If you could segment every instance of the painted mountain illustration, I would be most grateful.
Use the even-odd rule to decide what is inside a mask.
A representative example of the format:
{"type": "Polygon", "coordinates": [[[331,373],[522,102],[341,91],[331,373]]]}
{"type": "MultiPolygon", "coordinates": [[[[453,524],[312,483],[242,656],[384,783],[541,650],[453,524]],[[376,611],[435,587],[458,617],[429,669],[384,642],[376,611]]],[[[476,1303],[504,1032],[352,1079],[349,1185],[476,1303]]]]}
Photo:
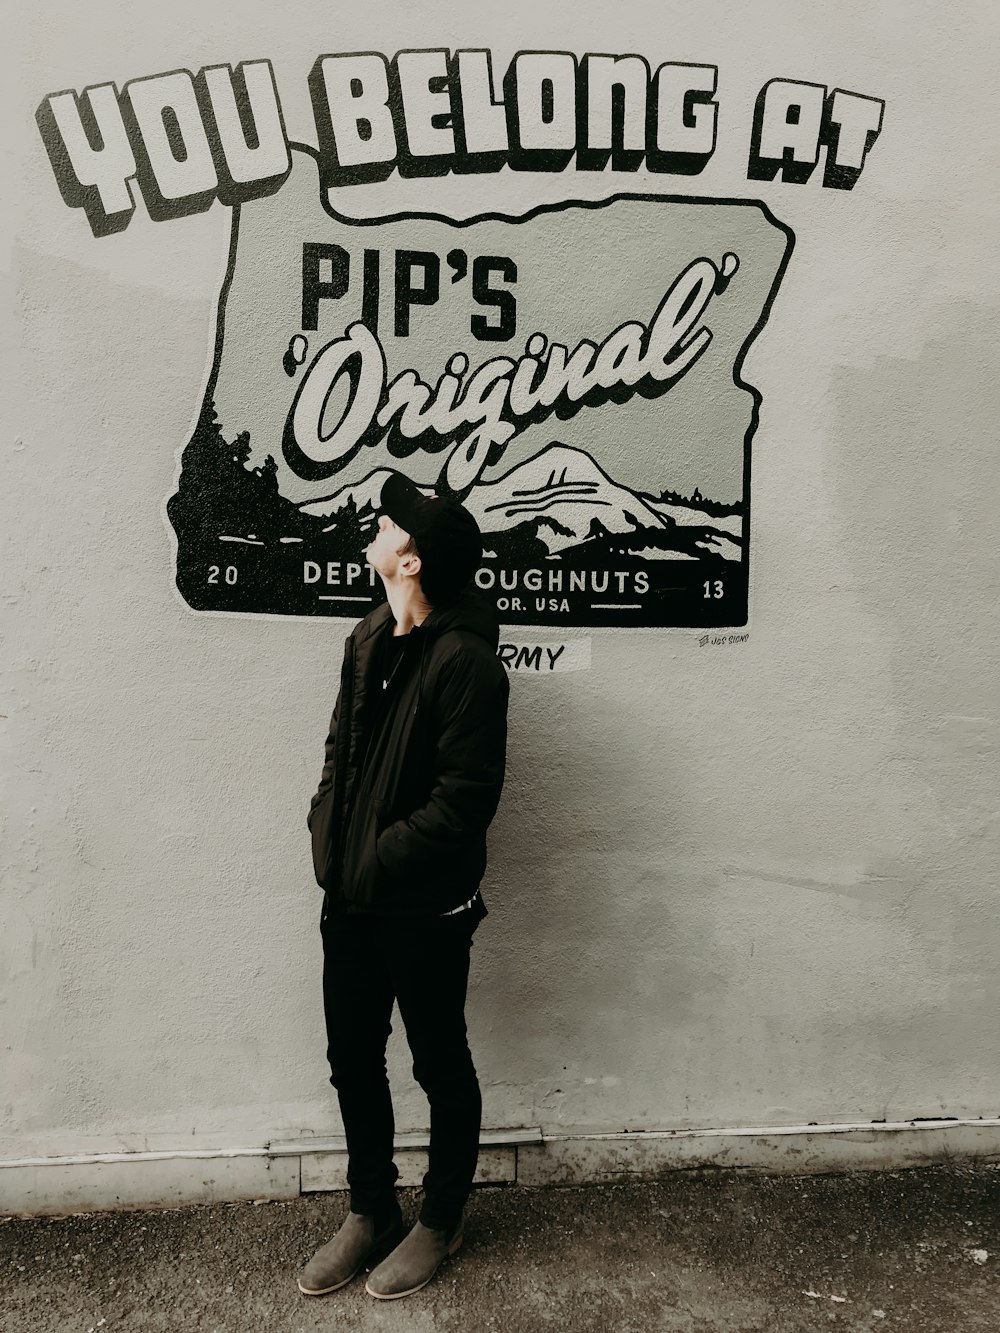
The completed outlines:
{"type": "Polygon", "coordinates": [[[716,517],[692,504],[666,501],[637,492],[612,480],[587,452],[556,442],[494,482],[475,487],[465,501],[484,534],[496,534],[529,525],[533,536],[545,544],[551,556],[600,536],[633,538],[638,534],[652,534],[645,547],[627,541],[629,548],[650,558],[677,558],[677,550],[686,550],[692,541],[728,559],[739,560],[741,552],[742,518],[738,512],[716,517]],[[675,549],[663,539],[677,526],[693,529],[675,549]]]}
{"type": "MultiPolygon", "coordinates": [[[[585,450],[554,441],[498,478],[475,485],[464,499],[484,531],[484,563],[476,580],[513,624],[692,624],[745,623],[744,500],[722,501],[665,490],[653,495],[616,482],[585,450]]],[[[207,399],[182,457],[177,490],[167,503],[167,516],[177,536],[177,587],[188,604],[198,610],[242,610],[255,613],[354,616],[385,596],[363,554],[372,537],[383,484],[397,470],[381,466],[324,497],[297,504],[279,492],[279,470],[272,455],[253,467],[249,432],[241,431],[231,440],[222,429],[212,399],[207,399]]]]}
{"type": "MultiPolygon", "coordinates": [[[[495,481],[475,486],[464,501],[485,535],[487,548],[541,545],[550,557],[597,539],[610,541],[619,536],[624,547],[647,559],[699,559],[705,552],[738,562],[742,547],[742,515],[734,508],[713,514],[693,501],[652,497],[617,483],[584,451],[555,441],[539,453],[495,481]]],[[[330,496],[299,506],[301,514],[330,521],[322,530],[335,531],[347,510],[355,514],[362,531],[373,523],[382,486],[393,471],[380,468],[359,481],[349,483],[330,496]]]]}

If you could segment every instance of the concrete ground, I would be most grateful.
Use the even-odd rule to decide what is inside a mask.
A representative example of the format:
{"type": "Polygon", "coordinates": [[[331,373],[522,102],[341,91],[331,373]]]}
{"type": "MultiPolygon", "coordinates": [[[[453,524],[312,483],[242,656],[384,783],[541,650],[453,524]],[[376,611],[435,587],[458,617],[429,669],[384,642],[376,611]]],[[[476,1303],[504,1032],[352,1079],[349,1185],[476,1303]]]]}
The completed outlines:
{"type": "MultiPolygon", "coordinates": [[[[553,1328],[574,1333],[683,1333],[822,1330],[901,1330],[907,1333],[953,1333],[1000,1329],[1000,1168],[999,1164],[801,1178],[721,1173],[683,1173],[650,1183],[627,1182],[573,1189],[481,1188],[468,1210],[465,1245],[424,1290],[400,1301],[379,1302],[365,1294],[363,1276],[329,1297],[304,1298],[296,1290],[293,1275],[313,1250],[337,1228],[346,1206],[344,1196],[329,1194],[292,1201],[0,1222],[0,1326],[8,1333],[109,1333],[117,1329],[207,1333],[296,1333],[317,1330],[483,1333],[532,1333],[553,1328]]],[[[408,1191],[403,1210],[413,1211],[417,1198],[408,1191]]]]}

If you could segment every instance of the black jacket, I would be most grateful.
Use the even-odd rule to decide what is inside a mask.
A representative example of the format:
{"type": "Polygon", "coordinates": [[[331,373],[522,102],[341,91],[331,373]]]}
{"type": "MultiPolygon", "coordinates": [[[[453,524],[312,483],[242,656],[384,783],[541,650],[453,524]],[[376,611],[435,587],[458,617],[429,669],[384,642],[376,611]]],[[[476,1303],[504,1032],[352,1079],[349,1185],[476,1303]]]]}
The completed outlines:
{"type": "Polygon", "coordinates": [[[486,867],[486,831],[497,809],[504,778],[509,685],[506,670],[496,656],[500,629],[492,606],[473,590],[448,607],[436,609],[409,635],[404,658],[388,690],[383,689],[382,663],[395,622],[387,603],[366,616],[347,639],[339,693],[326,742],[326,763],[308,815],[316,879],[326,892],[325,909],[330,912],[370,912],[406,915],[441,914],[473,897],[486,867]]]}

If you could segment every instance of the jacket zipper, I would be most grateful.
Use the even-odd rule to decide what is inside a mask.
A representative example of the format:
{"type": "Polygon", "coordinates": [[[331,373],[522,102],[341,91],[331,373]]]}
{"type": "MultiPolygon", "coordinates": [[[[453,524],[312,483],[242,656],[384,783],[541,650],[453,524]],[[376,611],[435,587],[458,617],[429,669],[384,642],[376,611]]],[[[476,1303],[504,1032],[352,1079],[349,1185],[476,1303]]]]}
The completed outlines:
{"type": "MultiPolygon", "coordinates": [[[[337,739],[337,750],[335,760],[334,781],[343,803],[344,782],[350,738],[350,721],[353,711],[354,682],[356,645],[352,635],[348,644],[348,653],[342,686],[341,724],[337,739]]],[[[336,835],[332,848],[331,865],[339,866],[348,812],[346,802],[341,806],[341,816],[337,824],[336,835]]]]}
{"type": "MultiPolygon", "coordinates": [[[[359,796],[365,792],[365,783],[366,771],[374,742],[377,727],[373,724],[369,731],[363,755],[357,769],[354,798],[352,805],[356,803],[359,796]]],[[[382,692],[383,698],[387,693],[404,660],[406,649],[404,649],[395,662],[388,677],[383,677],[382,692]]],[[[381,720],[385,722],[384,705],[381,720]]],[[[369,797],[374,793],[368,792],[369,797]]]]}

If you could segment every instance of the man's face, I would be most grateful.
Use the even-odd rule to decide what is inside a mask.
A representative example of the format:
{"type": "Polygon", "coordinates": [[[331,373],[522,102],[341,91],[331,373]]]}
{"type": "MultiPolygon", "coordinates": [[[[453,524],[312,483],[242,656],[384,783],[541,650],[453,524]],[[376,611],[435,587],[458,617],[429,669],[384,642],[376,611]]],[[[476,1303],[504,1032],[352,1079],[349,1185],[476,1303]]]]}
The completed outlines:
{"type": "Polygon", "coordinates": [[[393,580],[402,574],[417,572],[411,567],[415,560],[419,566],[419,558],[413,555],[403,556],[400,553],[410,541],[410,534],[403,529],[384,513],[377,518],[378,528],[376,535],[365,551],[366,560],[384,579],[393,580]]]}

